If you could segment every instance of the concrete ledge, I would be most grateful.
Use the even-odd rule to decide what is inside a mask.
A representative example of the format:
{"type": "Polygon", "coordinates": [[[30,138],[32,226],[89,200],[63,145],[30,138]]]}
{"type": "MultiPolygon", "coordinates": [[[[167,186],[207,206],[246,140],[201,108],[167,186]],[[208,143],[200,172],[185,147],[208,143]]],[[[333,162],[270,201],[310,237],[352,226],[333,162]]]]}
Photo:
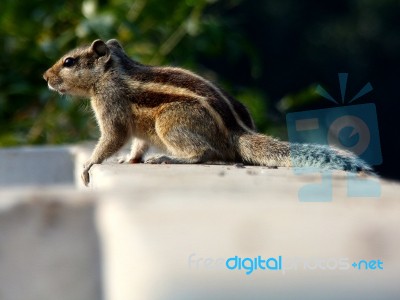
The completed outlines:
{"type": "Polygon", "coordinates": [[[107,299],[264,299],[268,298],[292,299],[296,298],[311,299],[346,299],[363,298],[394,299],[400,292],[396,282],[400,274],[400,243],[395,237],[400,235],[400,202],[395,200],[400,191],[400,185],[381,180],[382,194],[380,198],[350,198],[346,196],[347,185],[345,173],[336,173],[333,180],[334,201],[327,203],[310,203],[298,202],[297,191],[305,184],[315,182],[319,176],[297,176],[287,169],[270,169],[258,167],[238,168],[234,166],[176,165],[120,165],[110,164],[95,166],[92,171],[93,189],[101,191],[103,200],[99,203],[97,220],[102,242],[104,265],[106,270],[104,283],[107,299]],[[281,272],[255,272],[249,276],[243,271],[229,271],[223,264],[216,266],[216,261],[234,256],[253,257],[281,256],[289,269],[281,272]],[[354,270],[349,264],[363,260],[383,260],[386,268],[379,272],[354,270]],[[304,269],[304,263],[312,267],[319,262],[329,261],[334,270],[325,269],[304,269]],[[348,264],[348,270],[338,270],[341,261],[348,264]],[[140,274],[134,278],[128,274],[140,274]]]}
{"type": "Polygon", "coordinates": [[[47,184],[65,184],[74,185],[74,180],[73,174],[74,166],[74,155],[70,147],[28,147],[24,148],[0,149],[0,186],[42,185],[47,184]]]}
{"type": "Polygon", "coordinates": [[[400,273],[400,222],[399,183],[380,180],[381,193],[379,197],[348,197],[347,176],[342,172],[335,173],[332,178],[333,198],[331,202],[308,203],[299,201],[298,194],[302,187],[320,182],[322,176],[315,174],[298,176],[290,169],[271,169],[260,167],[251,167],[195,165],[118,165],[111,161],[91,168],[91,188],[83,190],[80,181],[81,166],[91,151],[84,146],[60,148],[19,149],[0,150],[0,168],[0,299],[86,299],[128,300],[135,299],[157,300],[216,299],[398,299],[400,288],[397,283],[400,273]],[[229,270],[225,265],[227,258],[282,257],[283,268],[278,271],[257,269],[247,276],[244,269],[229,270]],[[351,263],[363,261],[383,261],[383,269],[352,268],[351,263]],[[61,173],[55,179],[49,175],[61,173]],[[24,166],[23,161],[33,161],[24,166]]]}
{"type": "Polygon", "coordinates": [[[102,299],[100,251],[97,232],[93,219],[94,209],[94,195],[78,193],[64,187],[55,187],[50,189],[36,189],[32,188],[4,191],[0,193],[0,298],[5,300],[12,299],[36,300],[51,299],[80,300],[102,299]]]}
{"type": "Polygon", "coordinates": [[[392,238],[400,233],[397,206],[389,206],[385,210],[371,204],[361,210],[357,205],[326,207],[307,207],[273,200],[269,202],[238,197],[217,200],[208,192],[193,196],[189,199],[174,198],[174,193],[156,196],[150,192],[142,192],[140,199],[127,198],[123,201],[115,201],[111,198],[100,203],[98,214],[98,227],[101,233],[105,272],[105,288],[107,299],[220,299],[319,299],[323,298],[336,299],[394,299],[400,290],[396,283],[399,275],[399,242],[392,238]],[[226,259],[237,255],[241,257],[283,257],[284,264],[292,263],[288,270],[278,271],[267,271],[257,270],[247,276],[244,270],[228,271],[224,265],[226,259]],[[341,259],[350,264],[361,259],[379,259],[384,261],[386,270],[380,271],[357,271],[350,267],[344,270],[328,270],[326,262],[338,269],[341,259]],[[320,269],[304,269],[304,263],[313,268],[321,260],[325,260],[325,270],[320,269]],[[377,208],[386,218],[375,218],[377,208]],[[295,268],[293,260],[298,263],[295,268]]]}

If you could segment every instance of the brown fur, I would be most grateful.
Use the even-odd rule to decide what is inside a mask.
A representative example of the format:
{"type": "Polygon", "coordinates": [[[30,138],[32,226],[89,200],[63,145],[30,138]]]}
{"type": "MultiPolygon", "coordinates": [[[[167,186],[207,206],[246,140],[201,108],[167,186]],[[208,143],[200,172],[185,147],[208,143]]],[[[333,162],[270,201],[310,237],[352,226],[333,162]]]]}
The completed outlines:
{"type": "Polygon", "coordinates": [[[155,146],[167,154],[149,158],[146,163],[199,163],[216,161],[237,162],[271,166],[290,166],[289,145],[267,136],[255,133],[253,120],[244,106],[208,81],[189,71],[179,68],[146,66],[132,60],[125,54],[120,44],[115,40],[111,40],[106,43],[97,39],[90,46],[78,48],[68,53],[45,72],[44,77],[50,88],[62,93],[89,98],[101,132],[101,136],[90,158],[84,167],[82,177],[85,184],[89,183],[89,170],[93,164],[99,164],[119,150],[130,138],[134,138],[130,155],[127,160],[132,163],[140,162],[150,145],[155,146]]]}

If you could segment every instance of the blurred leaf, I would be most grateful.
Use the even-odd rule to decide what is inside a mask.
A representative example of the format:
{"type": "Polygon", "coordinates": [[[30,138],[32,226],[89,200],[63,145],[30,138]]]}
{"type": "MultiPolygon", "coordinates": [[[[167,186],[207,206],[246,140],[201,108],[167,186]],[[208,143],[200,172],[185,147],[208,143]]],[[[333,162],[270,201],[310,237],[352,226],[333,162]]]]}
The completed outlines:
{"type": "Polygon", "coordinates": [[[236,95],[238,100],[244,104],[248,109],[253,118],[257,128],[260,131],[264,131],[268,128],[267,117],[267,112],[266,97],[264,93],[258,90],[252,89],[244,89],[236,95]]]}
{"type": "Polygon", "coordinates": [[[353,1],[339,0],[334,2],[282,0],[172,0],[167,2],[159,0],[73,0],[69,1],[59,0],[48,1],[38,0],[1,0],[0,5],[0,123],[0,145],[10,145],[30,143],[68,143],[97,137],[99,133],[87,101],[66,99],[48,90],[42,76],[43,72],[68,50],[98,38],[106,39],[115,38],[119,39],[130,56],[144,63],[183,66],[232,88],[237,97],[247,105],[261,131],[283,133],[283,115],[277,117],[274,106],[282,113],[309,105],[317,100],[312,83],[330,78],[339,71],[352,72],[354,78],[377,73],[383,82],[392,82],[398,77],[388,72],[399,59],[400,44],[397,0],[357,0],[353,1]]]}
{"type": "Polygon", "coordinates": [[[283,113],[301,108],[316,102],[316,100],[321,98],[321,96],[320,95],[316,93],[316,85],[312,85],[307,88],[296,93],[289,94],[285,96],[277,103],[277,109],[283,113]]]}

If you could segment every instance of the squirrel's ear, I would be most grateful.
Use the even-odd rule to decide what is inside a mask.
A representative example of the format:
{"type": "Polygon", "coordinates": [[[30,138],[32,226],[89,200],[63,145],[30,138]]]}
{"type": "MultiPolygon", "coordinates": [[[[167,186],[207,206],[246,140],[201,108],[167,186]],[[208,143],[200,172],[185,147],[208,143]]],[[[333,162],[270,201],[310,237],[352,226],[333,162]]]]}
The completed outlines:
{"type": "Polygon", "coordinates": [[[95,40],[91,45],[91,50],[95,53],[100,57],[108,55],[110,51],[106,44],[101,40],[99,39],[97,40],[95,40]]]}
{"type": "Polygon", "coordinates": [[[120,44],[118,40],[114,39],[111,39],[107,41],[106,44],[106,45],[118,48],[121,50],[123,50],[123,48],[121,44],[120,44]]]}

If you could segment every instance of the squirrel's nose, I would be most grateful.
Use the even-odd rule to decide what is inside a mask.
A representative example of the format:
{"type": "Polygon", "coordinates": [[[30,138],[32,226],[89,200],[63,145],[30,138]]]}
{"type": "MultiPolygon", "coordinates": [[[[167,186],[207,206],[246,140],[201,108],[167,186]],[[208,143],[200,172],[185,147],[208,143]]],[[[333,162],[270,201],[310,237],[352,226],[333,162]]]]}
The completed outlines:
{"type": "Polygon", "coordinates": [[[47,75],[48,71],[46,71],[43,75],[43,79],[47,82],[49,80],[49,76],[47,75]]]}

